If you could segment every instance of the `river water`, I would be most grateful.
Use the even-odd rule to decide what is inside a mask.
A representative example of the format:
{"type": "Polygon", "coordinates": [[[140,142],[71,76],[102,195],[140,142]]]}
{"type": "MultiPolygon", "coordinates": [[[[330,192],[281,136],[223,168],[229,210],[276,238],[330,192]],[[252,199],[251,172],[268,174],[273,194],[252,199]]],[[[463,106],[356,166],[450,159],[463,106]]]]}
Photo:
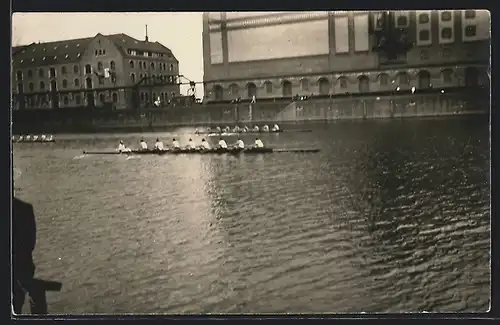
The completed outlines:
{"type": "MultiPolygon", "coordinates": [[[[132,147],[142,135],[150,144],[158,136],[168,142],[174,135],[184,143],[189,136],[180,128],[176,133],[142,134],[61,135],[55,144],[14,144],[14,166],[21,174],[16,183],[18,197],[33,204],[37,216],[38,240],[34,255],[38,278],[63,282],[62,292],[48,292],[48,305],[50,313],[285,313],[366,312],[430,312],[487,311],[490,299],[489,127],[485,118],[460,118],[408,120],[381,120],[288,126],[313,129],[312,133],[286,133],[261,136],[266,145],[281,147],[320,147],[321,153],[278,153],[265,155],[229,156],[81,156],[83,149],[103,150],[115,148],[119,138],[132,147]]],[[[242,139],[253,142],[253,135],[242,139]]]]}

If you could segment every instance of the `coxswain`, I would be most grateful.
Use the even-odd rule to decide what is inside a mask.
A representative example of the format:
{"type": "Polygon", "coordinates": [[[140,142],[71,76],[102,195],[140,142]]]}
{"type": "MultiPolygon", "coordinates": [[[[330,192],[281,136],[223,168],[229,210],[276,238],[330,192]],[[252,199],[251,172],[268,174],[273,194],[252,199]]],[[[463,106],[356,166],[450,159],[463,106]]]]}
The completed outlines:
{"type": "Polygon", "coordinates": [[[120,141],[119,143],[118,150],[120,153],[125,152],[130,152],[131,150],[124,145],[123,141],[120,141]]]}
{"type": "Polygon", "coordinates": [[[216,133],[221,133],[221,129],[218,125],[215,130],[216,130],[216,133]]]}
{"type": "Polygon", "coordinates": [[[160,151],[164,150],[164,146],[163,142],[161,142],[157,137],[155,145],[155,150],[160,150],[160,151]]]}
{"type": "Polygon", "coordinates": [[[245,147],[244,143],[239,137],[237,141],[234,145],[234,148],[237,149],[244,149],[245,147]]]}
{"type": "Polygon", "coordinates": [[[272,132],[279,132],[280,129],[278,125],[276,124],[274,124],[272,128],[272,132]]]}
{"type": "Polygon", "coordinates": [[[257,137],[254,143],[254,147],[257,148],[263,148],[264,146],[263,142],[258,138],[257,137]]]}
{"type": "Polygon", "coordinates": [[[140,146],[141,148],[139,149],[144,150],[148,150],[148,148],[147,143],[143,140],[145,139],[141,139],[140,142],[140,146]]]}
{"type": "Polygon", "coordinates": [[[264,125],[262,129],[263,132],[269,132],[269,126],[268,125],[264,125]]]}
{"type": "Polygon", "coordinates": [[[195,149],[196,148],[195,144],[191,138],[190,138],[187,145],[186,144],[186,149],[191,150],[195,149]]]}
{"type": "Polygon", "coordinates": [[[226,141],[222,138],[220,138],[220,140],[218,144],[219,148],[222,149],[227,149],[228,147],[226,141]]]}
{"type": "Polygon", "coordinates": [[[201,142],[201,144],[199,148],[202,150],[209,150],[211,149],[209,143],[203,138],[201,142]]]}
{"type": "Polygon", "coordinates": [[[180,145],[178,141],[174,138],[173,137],[172,145],[173,149],[180,149],[180,145]]]}
{"type": "Polygon", "coordinates": [[[253,127],[253,131],[255,132],[259,132],[259,130],[260,130],[258,125],[256,125],[253,127]]]}

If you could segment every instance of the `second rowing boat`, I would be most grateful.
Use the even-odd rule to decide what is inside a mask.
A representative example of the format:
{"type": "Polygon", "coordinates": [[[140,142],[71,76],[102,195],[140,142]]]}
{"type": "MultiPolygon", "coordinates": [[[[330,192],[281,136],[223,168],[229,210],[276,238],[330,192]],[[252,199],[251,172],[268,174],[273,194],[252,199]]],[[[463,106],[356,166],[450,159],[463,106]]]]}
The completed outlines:
{"type": "Polygon", "coordinates": [[[286,152],[299,153],[315,153],[320,151],[320,149],[314,149],[316,148],[309,149],[305,149],[267,148],[249,148],[241,149],[237,148],[231,149],[233,148],[226,149],[219,148],[215,149],[204,150],[196,149],[180,149],[158,150],[133,150],[128,152],[108,151],[83,151],[83,154],[94,155],[154,155],[177,154],[226,154],[224,153],[233,154],[255,154],[278,153],[286,152]]]}

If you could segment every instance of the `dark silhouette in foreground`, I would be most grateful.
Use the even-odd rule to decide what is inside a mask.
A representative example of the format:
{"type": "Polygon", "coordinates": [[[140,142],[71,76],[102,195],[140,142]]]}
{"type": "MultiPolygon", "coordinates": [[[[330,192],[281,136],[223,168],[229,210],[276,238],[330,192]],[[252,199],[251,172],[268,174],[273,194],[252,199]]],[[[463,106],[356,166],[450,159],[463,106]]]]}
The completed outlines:
{"type": "Polygon", "coordinates": [[[47,310],[46,291],[61,291],[62,284],[58,282],[34,279],[35,267],[32,254],[36,244],[36,224],[35,217],[32,205],[22,201],[14,197],[12,204],[12,260],[13,282],[12,286],[13,290],[13,308],[15,314],[21,314],[26,297],[28,297],[32,314],[47,314],[47,310]]]}

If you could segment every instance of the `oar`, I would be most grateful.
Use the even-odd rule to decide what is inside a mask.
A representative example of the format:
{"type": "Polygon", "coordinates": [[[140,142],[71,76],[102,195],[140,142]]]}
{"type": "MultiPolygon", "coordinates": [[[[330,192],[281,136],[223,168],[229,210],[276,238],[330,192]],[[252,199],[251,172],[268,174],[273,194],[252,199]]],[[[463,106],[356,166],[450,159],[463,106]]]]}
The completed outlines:
{"type": "Polygon", "coordinates": [[[320,150],[321,149],[313,148],[303,148],[305,149],[297,148],[275,148],[274,147],[273,152],[294,152],[298,153],[315,152],[319,152],[320,150]]]}

